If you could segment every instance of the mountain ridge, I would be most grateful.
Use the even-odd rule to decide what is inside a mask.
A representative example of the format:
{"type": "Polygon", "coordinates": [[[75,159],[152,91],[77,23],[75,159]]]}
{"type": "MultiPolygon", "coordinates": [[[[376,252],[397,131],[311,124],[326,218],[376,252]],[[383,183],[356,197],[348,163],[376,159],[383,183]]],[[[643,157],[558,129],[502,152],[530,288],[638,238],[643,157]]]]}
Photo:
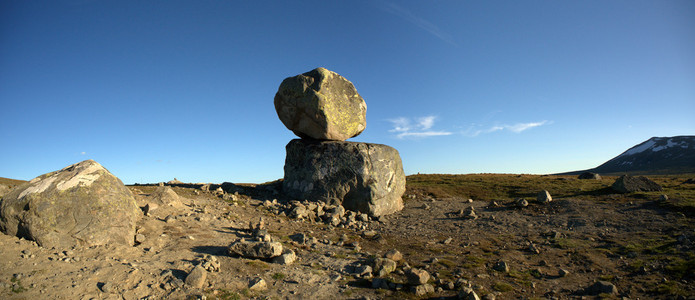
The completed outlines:
{"type": "Polygon", "coordinates": [[[695,173],[695,136],[686,136],[660,137],[653,137],[628,149],[617,156],[594,168],[585,170],[562,173],[568,175],[589,172],[604,174],[659,175],[691,173],[695,173]]]}

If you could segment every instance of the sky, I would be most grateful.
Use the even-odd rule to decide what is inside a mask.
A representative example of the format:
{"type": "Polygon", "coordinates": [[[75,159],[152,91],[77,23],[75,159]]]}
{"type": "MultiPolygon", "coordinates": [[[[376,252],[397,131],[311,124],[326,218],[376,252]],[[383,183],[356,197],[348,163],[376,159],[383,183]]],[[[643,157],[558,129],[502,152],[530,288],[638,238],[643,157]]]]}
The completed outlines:
{"type": "Polygon", "coordinates": [[[695,1],[534,1],[220,1],[32,1],[0,0],[0,177],[27,180],[87,159],[94,159],[127,184],[168,181],[258,183],[282,178],[286,144],[295,136],[280,123],[272,101],[282,80],[323,66],[349,79],[367,103],[367,127],[363,133],[349,141],[385,144],[399,150],[406,173],[508,173],[545,174],[593,168],[653,136],[695,135],[695,1]]]}

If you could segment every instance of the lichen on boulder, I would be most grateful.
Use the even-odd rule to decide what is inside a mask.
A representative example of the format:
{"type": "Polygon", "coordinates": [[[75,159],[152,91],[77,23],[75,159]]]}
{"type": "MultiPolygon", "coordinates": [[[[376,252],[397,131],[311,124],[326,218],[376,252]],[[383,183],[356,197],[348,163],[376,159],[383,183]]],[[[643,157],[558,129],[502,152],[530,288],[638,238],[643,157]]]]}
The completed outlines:
{"type": "Polygon", "coordinates": [[[323,68],[318,68],[311,71],[292,77],[287,78],[283,80],[274,99],[274,105],[279,118],[285,126],[299,137],[321,140],[337,140],[342,141],[360,134],[366,127],[366,104],[364,100],[357,92],[353,84],[341,75],[323,68]]]}
{"type": "Polygon", "coordinates": [[[55,247],[90,246],[111,243],[133,245],[135,233],[135,224],[141,213],[130,190],[116,177],[94,160],[87,160],[59,170],[42,175],[14,189],[0,199],[0,230],[7,234],[33,240],[43,247],[55,247]]]}
{"type": "Polygon", "coordinates": [[[405,190],[405,177],[400,156],[397,150],[386,145],[365,143],[334,141],[316,141],[300,139],[293,139],[286,147],[286,160],[284,170],[283,190],[287,195],[296,199],[306,199],[312,201],[328,201],[336,200],[347,209],[364,213],[374,216],[386,215],[399,211],[403,208],[402,196],[405,190]]]}

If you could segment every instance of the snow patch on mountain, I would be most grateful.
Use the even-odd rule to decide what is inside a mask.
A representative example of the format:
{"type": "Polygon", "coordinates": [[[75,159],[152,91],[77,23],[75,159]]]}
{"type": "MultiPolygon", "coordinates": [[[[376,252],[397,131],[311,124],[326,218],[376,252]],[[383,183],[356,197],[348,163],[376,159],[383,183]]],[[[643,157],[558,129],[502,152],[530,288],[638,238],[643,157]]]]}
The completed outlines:
{"type": "Polygon", "coordinates": [[[665,144],[661,144],[664,142],[664,138],[652,138],[641,144],[629,149],[622,154],[617,157],[622,157],[629,156],[644,152],[650,150],[653,152],[656,152],[675,147],[680,147],[686,150],[689,146],[689,143],[686,141],[675,142],[672,138],[666,138],[665,144]]]}
{"type": "Polygon", "coordinates": [[[625,156],[632,155],[643,152],[650,149],[651,148],[656,144],[656,140],[651,139],[640,145],[634,147],[628,150],[621,155],[621,156],[625,156]]]}

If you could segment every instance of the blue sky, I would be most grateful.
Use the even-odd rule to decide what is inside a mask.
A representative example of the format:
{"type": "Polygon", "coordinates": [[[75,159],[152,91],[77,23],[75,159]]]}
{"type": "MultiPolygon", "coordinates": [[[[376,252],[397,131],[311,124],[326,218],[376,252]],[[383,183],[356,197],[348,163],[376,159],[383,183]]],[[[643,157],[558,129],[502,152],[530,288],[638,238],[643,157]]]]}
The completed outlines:
{"type": "Polygon", "coordinates": [[[126,183],[167,181],[175,177],[185,182],[265,182],[283,177],[284,146],[295,136],[278,121],[272,100],[282,79],[322,66],[350,79],[367,103],[367,129],[352,141],[387,144],[400,151],[406,173],[552,173],[595,167],[652,136],[695,135],[695,1],[102,1],[77,0],[69,1],[0,1],[0,176],[26,180],[86,159],[95,159],[126,183]]]}

